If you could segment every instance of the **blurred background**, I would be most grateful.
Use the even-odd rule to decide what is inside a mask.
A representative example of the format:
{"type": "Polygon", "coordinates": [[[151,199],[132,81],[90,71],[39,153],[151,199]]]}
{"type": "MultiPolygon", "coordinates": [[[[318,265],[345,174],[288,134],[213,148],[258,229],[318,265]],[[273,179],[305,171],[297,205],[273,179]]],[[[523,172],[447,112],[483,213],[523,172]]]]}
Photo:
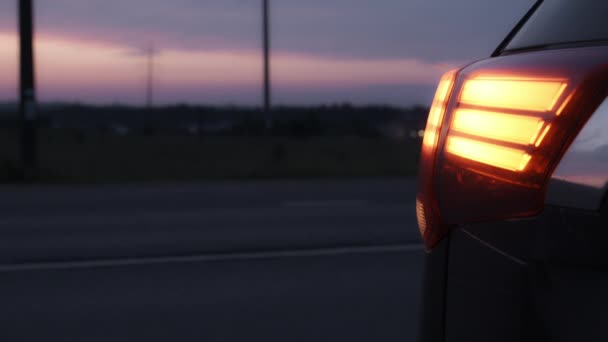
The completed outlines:
{"type": "MultiPolygon", "coordinates": [[[[322,1],[270,0],[268,4],[268,94],[265,93],[264,48],[264,2],[233,0],[177,1],[117,0],[80,2],[71,0],[34,2],[36,93],[38,100],[38,142],[37,171],[33,181],[57,183],[99,183],[225,179],[352,177],[405,177],[414,175],[426,116],[436,83],[443,72],[489,55],[531,3],[527,0],[509,2],[466,0],[454,4],[440,1],[390,0],[379,2],[343,0],[322,1]]],[[[20,179],[19,137],[17,1],[3,1],[0,7],[0,182],[14,182],[20,179]]]]}
{"type": "Polygon", "coordinates": [[[269,341],[407,341],[416,336],[424,254],[415,219],[416,174],[421,142],[436,83],[444,72],[489,56],[532,4],[533,0],[379,0],[73,0],[33,1],[35,89],[25,94],[38,100],[23,107],[29,121],[20,115],[18,0],[0,1],[0,216],[0,294],[14,293],[3,300],[2,335],[25,341],[58,336],[63,340],[121,340],[128,331],[129,340],[236,341],[251,339],[269,341]],[[70,260],[64,271],[40,271],[37,267],[56,266],[70,260]]]}

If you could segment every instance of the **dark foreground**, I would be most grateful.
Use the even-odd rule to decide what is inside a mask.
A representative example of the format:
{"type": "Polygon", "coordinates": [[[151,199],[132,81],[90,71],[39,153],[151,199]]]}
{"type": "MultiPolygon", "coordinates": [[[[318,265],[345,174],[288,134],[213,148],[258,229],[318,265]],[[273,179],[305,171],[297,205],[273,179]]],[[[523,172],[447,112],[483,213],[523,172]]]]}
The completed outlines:
{"type": "Polygon", "coordinates": [[[413,213],[414,182],[410,180],[228,183],[145,186],[3,188],[0,199],[3,204],[0,213],[0,294],[3,304],[0,320],[0,337],[10,340],[56,339],[60,340],[113,341],[407,341],[415,338],[421,277],[422,250],[418,242],[413,213]]]}

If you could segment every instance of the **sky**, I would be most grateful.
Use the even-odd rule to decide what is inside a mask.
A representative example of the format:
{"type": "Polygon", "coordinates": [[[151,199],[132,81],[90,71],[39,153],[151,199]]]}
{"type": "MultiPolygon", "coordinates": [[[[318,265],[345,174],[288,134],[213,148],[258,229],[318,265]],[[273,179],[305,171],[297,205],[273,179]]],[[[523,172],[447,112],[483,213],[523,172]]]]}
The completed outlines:
{"type": "MultiPolygon", "coordinates": [[[[147,72],[145,49],[153,45],[157,52],[154,57],[155,104],[198,103],[260,105],[262,96],[261,0],[35,0],[37,77],[38,95],[41,101],[72,101],[76,102],[144,104],[147,72]]],[[[532,4],[533,0],[270,0],[271,16],[273,103],[305,105],[350,102],[356,104],[424,105],[431,101],[435,85],[443,72],[469,62],[487,57],[532,4]]],[[[17,76],[16,0],[4,0],[0,5],[0,102],[16,98],[17,76]]]]}

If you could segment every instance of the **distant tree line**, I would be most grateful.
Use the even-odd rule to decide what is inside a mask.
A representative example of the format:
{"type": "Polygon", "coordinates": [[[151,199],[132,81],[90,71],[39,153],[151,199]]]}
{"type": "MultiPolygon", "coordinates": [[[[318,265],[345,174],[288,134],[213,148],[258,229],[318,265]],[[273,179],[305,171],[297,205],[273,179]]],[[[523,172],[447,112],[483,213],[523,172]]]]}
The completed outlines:
{"type": "MultiPolygon", "coordinates": [[[[102,106],[75,104],[49,104],[40,106],[40,127],[60,128],[84,131],[114,131],[124,134],[142,134],[146,135],[167,134],[227,135],[236,136],[260,136],[266,134],[263,110],[259,108],[238,106],[198,106],[182,105],[147,108],[118,105],[102,106]]],[[[417,106],[409,108],[400,108],[388,106],[354,106],[347,104],[303,107],[287,106],[278,106],[271,111],[275,122],[270,133],[274,136],[303,138],[322,136],[345,136],[378,137],[398,131],[415,132],[424,129],[428,108],[417,106]]],[[[0,126],[18,126],[18,114],[16,106],[0,105],[0,126]]]]}

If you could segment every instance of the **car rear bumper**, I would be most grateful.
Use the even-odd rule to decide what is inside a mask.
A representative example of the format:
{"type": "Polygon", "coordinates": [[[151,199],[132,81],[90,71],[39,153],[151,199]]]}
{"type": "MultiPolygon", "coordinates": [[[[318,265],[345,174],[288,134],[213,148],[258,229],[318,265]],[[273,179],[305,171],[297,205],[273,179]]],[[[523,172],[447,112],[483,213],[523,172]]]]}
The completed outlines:
{"type": "Polygon", "coordinates": [[[469,225],[453,229],[448,238],[427,255],[420,341],[536,341],[608,340],[608,330],[604,326],[608,319],[608,229],[606,210],[601,213],[551,207],[547,207],[541,215],[531,219],[469,225]]]}

